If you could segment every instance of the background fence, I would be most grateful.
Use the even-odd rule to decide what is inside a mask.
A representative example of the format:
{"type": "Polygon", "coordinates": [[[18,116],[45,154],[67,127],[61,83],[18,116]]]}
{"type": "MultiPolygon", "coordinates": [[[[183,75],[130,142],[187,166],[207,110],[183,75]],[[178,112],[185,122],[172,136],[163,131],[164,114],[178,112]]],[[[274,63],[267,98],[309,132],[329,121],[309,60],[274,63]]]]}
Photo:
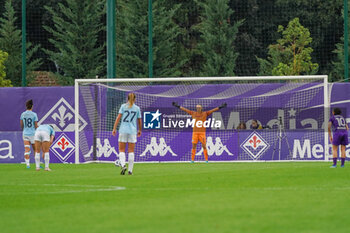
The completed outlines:
{"type": "MultiPolygon", "coordinates": [[[[116,56],[116,77],[149,77],[149,56],[153,62],[153,77],[202,76],[244,76],[290,74],[329,74],[331,81],[344,80],[344,20],[343,13],[344,1],[339,0],[331,1],[274,0],[264,1],[251,0],[247,1],[235,0],[197,1],[185,0],[181,1],[171,0],[166,1],[124,0],[116,2],[116,24],[115,28],[116,56]],[[275,69],[281,60],[288,66],[299,60],[295,55],[300,49],[307,54],[301,53],[302,58],[300,66],[306,69],[288,71],[287,67],[275,69]],[[152,42],[151,57],[149,51],[149,5],[152,1],[152,42]],[[300,20],[290,27],[296,34],[287,30],[288,24],[297,18],[300,20]],[[292,41],[277,41],[287,35],[292,36],[292,41]]],[[[45,79],[55,79],[54,84],[71,85],[75,78],[105,77],[107,73],[106,23],[107,0],[27,0],[26,9],[27,42],[32,44],[27,49],[27,75],[29,85],[40,85],[34,77],[42,75],[31,71],[46,71],[45,79]]],[[[0,50],[8,52],[9,58],[5,62],[7,77],[15,87],[21,85],[20,71],[21,63],[20,44],[21,30],[21,0],[0,0],[0,15],[2,19],[0,26],[0,50]]]]}

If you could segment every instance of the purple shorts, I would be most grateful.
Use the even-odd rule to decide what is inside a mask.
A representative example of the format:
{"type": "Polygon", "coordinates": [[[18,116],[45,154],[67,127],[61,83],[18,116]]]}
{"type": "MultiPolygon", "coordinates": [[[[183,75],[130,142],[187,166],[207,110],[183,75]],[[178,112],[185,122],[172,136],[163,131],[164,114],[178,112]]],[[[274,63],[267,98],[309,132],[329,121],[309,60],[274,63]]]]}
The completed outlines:
{"type": "Polygon", "coordinates": [[[337,131],[333,133],[333,140],[332,144],[337,146],[342,145],[348,145],[348,135],[347,131],[337,131]]]}

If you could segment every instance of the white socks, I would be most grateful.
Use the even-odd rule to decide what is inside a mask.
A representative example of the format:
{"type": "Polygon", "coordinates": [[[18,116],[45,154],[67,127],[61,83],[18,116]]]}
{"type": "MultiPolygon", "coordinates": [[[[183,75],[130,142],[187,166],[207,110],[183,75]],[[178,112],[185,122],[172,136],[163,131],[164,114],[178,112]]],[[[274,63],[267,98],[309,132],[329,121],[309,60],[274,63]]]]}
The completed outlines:
{"type": "MultiPolygon", "coordinates": [[[[131,172],[133,171],[134,162],[135,156],[134,152],[130,152],[129,154],[128,152],[128,171],[131,172]]],[[[120,152],[119,154],[119,158],[121,166],[124,167],[126,164],[126,157],[125,152],[120,152]]]]}
{"type": "Polygon", "coordinates": [[[27,166],[30,166],[30,153],[31,153],[30,149],[30,145],[25,145],[24,148],[25,146],[25,151],[24,156],[25,162],[27,166]],[[29,151],[26,151],[27,148],[29,148],[29,151]],[[26,158],[28,155],[28,159],[26,158]]]}
{"type": "Polygon", "coordinates": [[[36,168],[39,169],[40,169],[40,153],[35,153],[35,160],[36,168]]]}
{"type": "Polygon", "coordinates": [[[30,166],[30,160],[25,158],[25,162],[27,166],[30,166]]]}
{"type": "Polygon", "coordinates": [[[128,154],[128,160],[129,164],[128,167],[128,171],[131,172],[133,171],[134,160],[135,156],[133,152],[129,153],[128,154]]]}
{"type": "Polygon", "coordinates": [[[45,168],[49,168],[49,160],[50,162],[49,152],[48,152],[44,154],[45,168]]]}
{"type": "Polygon", "coordinates": [[[119,155],[119,159],[122,167],[124,167],[126,162],[125,153],[126,152],[120,152],[119,155]]]}

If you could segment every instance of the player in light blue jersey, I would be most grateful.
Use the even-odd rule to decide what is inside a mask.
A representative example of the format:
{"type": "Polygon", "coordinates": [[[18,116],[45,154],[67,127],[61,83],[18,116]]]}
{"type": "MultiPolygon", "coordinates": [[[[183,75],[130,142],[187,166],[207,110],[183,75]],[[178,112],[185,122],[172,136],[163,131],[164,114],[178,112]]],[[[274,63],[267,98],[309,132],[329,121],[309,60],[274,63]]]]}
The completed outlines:
{"type": "Polygon", "coordinates": [[[36,113],[32,111],[33,105],[33,101],[29,99],[26,103],[26,108],[27,110],[21,114],[20,119],[20,124],[21,128],[23,131],[23,138],[25,151],[24,156],[25,161],[27,169],[28,168],[30,168],[30,162],[31,144],[34,152],[35,150],[34,140],[35,130],[38,126],[38,118],[36,113]]]}
{"type": "Polygon", "coordinates": [[[127,142],[128,144],[128,174],[132,175],[133,170],[134,158],[135,158],[134,151],[135,145],[137,138],[141,136],[141,131],[142,127],[141,120],[141,112],[139,107],[135,103],[136,97],[134,93],[129,93],[128,98],[128,102],[120,107],[118,116],[117,117],[113,128],[112,135],[115,136],[116,134],[116,128],[121,120],[121,124],[119,130],[119,136],[118,140],[119,144],[119,156],[121,167],[121,175],[124,175],[126,170],[125,160],[125,150],[127,142]]]}
{"type": "Polygon", "coordinates": [[[55,132],[53,128],[53,126],[45,124],[44,125],[40,125],[37,129],[35,133],[35,156],[36,170],[40,172],[40,154],[41,150],[42,150],[45,163],[45,171],[52,171],[49,167],[49,159],[50,161],[49,153],[49,149],[54,140],[55,132]]]}

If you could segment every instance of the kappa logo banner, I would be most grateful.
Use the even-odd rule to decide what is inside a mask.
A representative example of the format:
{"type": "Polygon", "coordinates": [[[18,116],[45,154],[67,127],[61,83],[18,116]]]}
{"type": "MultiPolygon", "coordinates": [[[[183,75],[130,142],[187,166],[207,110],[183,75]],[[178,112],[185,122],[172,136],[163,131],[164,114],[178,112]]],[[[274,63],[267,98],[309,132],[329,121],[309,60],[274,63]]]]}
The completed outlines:
{"type": "Polygon", "coordinates": [[[164,138],[163,137],[159,138],[159,143],[157,143],[157,138],[155,137],[151,137],[151,140],[149,144],[147,144],[145,150],[140,154],[141,158],[142,156],[146,156],[148,153],[153,156],[158,156],[156,155],[164,156],[169,152],[172,156],[176,156],[178,155],[174,153],[170,146],[168,146],[164,138]]]}
{"type": "MultiPolygon", "coordinates": [[[[226,145],[223,144],[221,139],[220,137],[216,137],[214,141],[211,136],[208,136],[207,139],[206,146],[208,153],[209,156],[214,156],[212,155],[220,156],[225,152],[227,155],[232,156],[234,155],[229,151],[229,150],[226,145]]],[[[202,147],[200,151],[195,154],[197,155],[202,155],[203,153],[203,149],[202,147]]]]}
{"type": "MultiPolygon", "coordinates": [[[[102,142],[101,138],[96,138],[96,157],[99,158],[103,157],[105,158],[109,158],[113,153],[117,158],[118,156],[118,154],[116,148],[112,146],[108,138],[103,139],[103,141],[102,142]]],[[[85,159],[86,158],[91,158],[93,157],[94,149],[92,145],[88,153],[83,155],[85,159]]],[[[113,155],[112,157],[114,157],[113,155]]]]}
{"type": "MultiPolygon", "coordinates": [[[[74,130],[74,108],[62,97],[42,118],[39,122],[39,126],[41,124],[51,124],[55,125],[55,131],[58,132],[73,132],[74,130]]],[[[87,123],[80,115],[79,117],[79,131],[83,130],[86,127],[87,123]]]]}
{"type": "Polygon", "coordinates": [[[251,133],[241,145],[240,147],[246,152],[247,152],[252,159],[255,160],[259,159],[260,156],[268,149],[270,145],[267,143],[265,139],[256,132],[251,133]]]}

